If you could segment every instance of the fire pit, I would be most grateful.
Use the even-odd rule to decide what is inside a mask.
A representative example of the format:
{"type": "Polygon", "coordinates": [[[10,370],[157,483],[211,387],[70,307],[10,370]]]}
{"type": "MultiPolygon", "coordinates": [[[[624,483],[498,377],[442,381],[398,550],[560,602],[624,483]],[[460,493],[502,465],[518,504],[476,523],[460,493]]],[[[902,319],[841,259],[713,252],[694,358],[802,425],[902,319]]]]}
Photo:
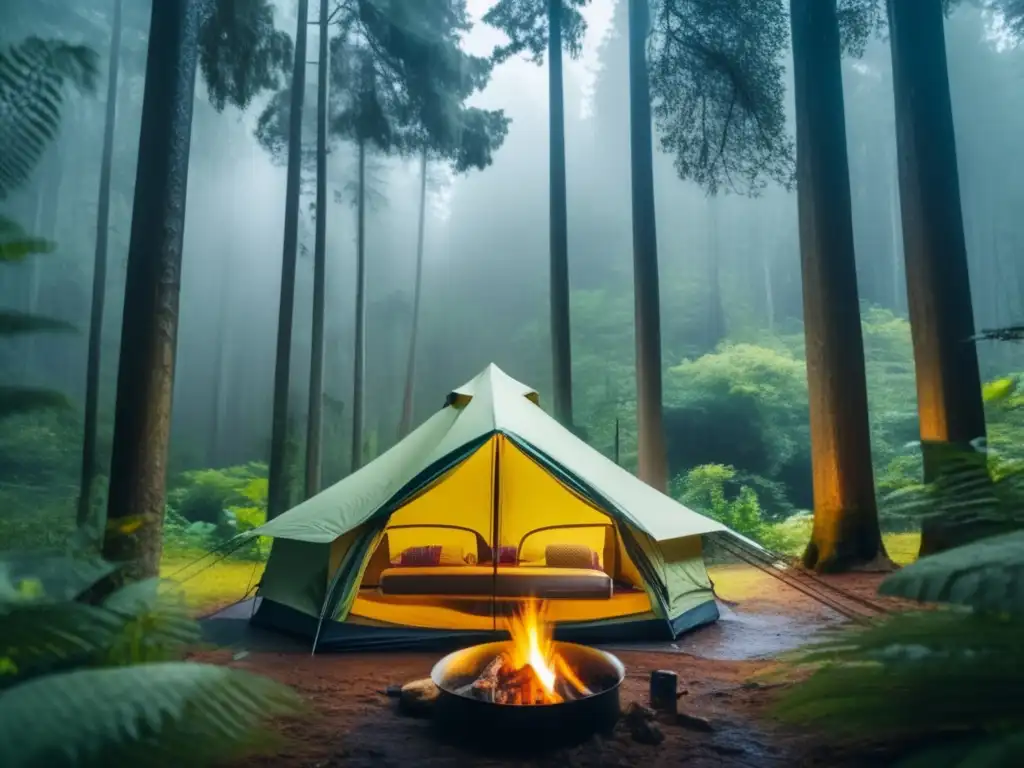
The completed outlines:
{"type": "Polygon", "coordinates": [[[531,602],[506,624],[512,639],[475,646],[451,653],[436,664],[430,676],[440,692],[434,711],[435,724],[448,736],[506,752],[525,748],[544,748],[582,741],[594,733],[612,730],[620,714],[619,687],[625,675],[623,664],[611,654],[586,646],[554,641],[541,604],[531,602]]]}

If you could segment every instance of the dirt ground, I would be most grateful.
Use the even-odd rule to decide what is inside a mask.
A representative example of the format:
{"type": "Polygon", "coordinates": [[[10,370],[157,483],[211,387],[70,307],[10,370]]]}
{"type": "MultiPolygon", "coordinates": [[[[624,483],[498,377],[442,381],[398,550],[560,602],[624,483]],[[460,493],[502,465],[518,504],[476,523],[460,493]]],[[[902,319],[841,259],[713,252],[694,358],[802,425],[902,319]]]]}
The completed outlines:
{"type": "MultiPolygon", "coordinates": [[[[773,658],[846,619],[805,594],[747,566],[712,569],[723,612],[721,621],[683,636],[674,644],[608,648],[624,662],[628,675],[620,691],[623,708],[631,702],[647,703],[650,672],[657,669],[676,671],[685,694],[680,699],[680,711],[706,719],[712,725],[709,733],[663,721],[664,741],[656,747],[636,742],[622,721],[610,738],[595,737],[581,746],[529,759],[499,758],[472,753],[437,740],[429,721],[399,715],[394,700],[385,695],[385,687],[427,677],[439,653],[329,654],[247,652],[225,649],[200,652],[194,657],[262,673],[293,686],[310,701],[311,715],[280,724],[287,743],[278,754],[247,760],[245,765],[290,768],[410,768],[456,768],[460,766],[571,766],[581,768],[644,766],[748,766],[752,768],[853,768],[888,765],[885,755],[865,745],[841,747],[822,735],[780,726],[769,717],[770,705],[782,684],[769,675],[779,669],[773,658]]],[[[852,574],[826,580],[849,593],[873,600],[880,575],[852,574]]]]}

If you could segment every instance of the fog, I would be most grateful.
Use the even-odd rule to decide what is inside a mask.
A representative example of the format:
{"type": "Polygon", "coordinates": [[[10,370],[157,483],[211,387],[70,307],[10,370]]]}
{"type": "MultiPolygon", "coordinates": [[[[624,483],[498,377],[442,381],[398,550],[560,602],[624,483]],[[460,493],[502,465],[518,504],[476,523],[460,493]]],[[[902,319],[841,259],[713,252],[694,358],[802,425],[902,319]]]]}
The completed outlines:
{"type": "MultiPolygon", "coordinates": [[[[212,109],[201,84],[197,88],[188,191],[170,470],[265,461],[268,454],[284,216],[285,170],[253,137],[266,94],[244,112],[212,109]]],[[[415,398],[417,423],[442,405],[446,394],[491,362],[540,390],[543,405],[550,406],[551,358],[548,330],[548,117],[546,68],[520,58],[499,66],[475,105],[504,109],[513,122],[491,168],[457,176],[438,163],[431,170],[426,228],[423,309],[415,398]]],[[[589,27],[581,58],[566,65],[566,131],[576,413],[595,445],[609,451],[616,418],[627,435],[632,431],[632,268],[624,0],[596,0],[584,11],[589,27]]],[[[754,199],[727,193],[711,198],[693,183],[679,179],[670,156],[655,153],[664,364],[668,369],[713,350],[721,340],[756,343],[769,334],[799,334],[801,309],[795,193],[773,186],[754,199]]],[[[947,40],[976,324],[983,328],[1020,322],[1024,313],[1024,159],[1016,147],[1024,129],[1024,51],[1005,44],[994,20],[966,4],[947,21],[947,40]]],[[[26,337],[3,344],[4,365],[15,381],[45,384],[81,401],[85,379],[85,357],[104,105],[100,95],[70,95],[62,128],[29,184],[1,204],[6,211],[58,245],[55,254],[7,268],[0,292],[7,305],[62,318],[80,329],[74,334],[26,337]]],[[[410,328],[416,242],[418,174],[416,160],[376,157],[372,164],[372,204],[368,218],[366,431],[372,456],[396,441],[410,328]]],[[[843,63],[861,303],[905,317],[889,49],[876,39],[861,58],[843,63]]],[[[325,451],[325,481],[339,479],[346,470],[351,419],[355,249],[353,148],[337,145],[329,157],[325,451]]],[[[141,107],[147,20],[139,2],[128,15],[117,121],[108,301],[103,342],[102,442],[109,450],[124,278],[141,107]]],[[[110,33],[101,2],[6,0],[0,36],[5,44],[31,34],[57,34],[94,46],[105,63],[110,33]]],[[[307,404],[312,294],[313,185],[304,186],[292,370],[292,440],[302,442],[307,404]]],[[[1016,347],[982,347],[981,362],[985,378],[1024,368],[1024,357],[1016,347]]],[[[483,56],[503,37],[478,23],[465,44],[483,56]]],[[[294,35],[294,3],[278,2],[277,26],[294,35]]],[[[470,9],[478,22],[490,2],[471,0],[470,9]]],[[[877,381],[871,380],[872,408],[883,407],[877,381]]],[[[913,399],[913,381],[900,379],[903,397],[913,399]]],[[[310,28],[310,60],[316,57],[316,28],[310,28]]],[[[311,150],[316,136],[307,129],[303,143],[311,150]]]]}

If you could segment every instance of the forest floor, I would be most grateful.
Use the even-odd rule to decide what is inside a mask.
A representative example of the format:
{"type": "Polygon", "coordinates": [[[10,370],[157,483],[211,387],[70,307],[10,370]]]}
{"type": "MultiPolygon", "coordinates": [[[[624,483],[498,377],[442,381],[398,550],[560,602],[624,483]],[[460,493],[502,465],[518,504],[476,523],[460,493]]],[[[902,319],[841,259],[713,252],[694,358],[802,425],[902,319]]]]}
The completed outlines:
{"type": "MultiPolygon", "coordinates": [[[[384,688],[427,676],[439,653],[327,654],[250,652],[222,649],[197,652],[194,657],[262,673],[294,687],[310,701],[311,714],[281,723],[287,743],[274,755],[246,760],[245,765],[287,768],[386,768],[457,768],[464,765],[596,768],[638,766],[748,766],[752,768],[849,768],[887,765],[890,761],[881,748],[862,742],[842,745],[822,734],[785,726],[771,719],[771,703],[786,684],[775,658],[843,622],[841,616],[810,597],[749,566],[737,565],[710,568],[722,605],[722,617],[717,623],[684,635],[675,643],[652,647],[608,647],[628,668],[620,693],[622,705],[647,702],[650,671],[661,669],[675,671],[686,694],[680,698],[680,711],[708,720],[710,730],[697,730],[666,722],[660,726],[664,739],[658,746],[636,742],[622,721],[610,737],[594,738],[578,747],[527,759],[477,755],[437,739],[428,721],[402,716],[384,688]]],[[[849,574],[825,579],[850,594],[875,599],[880,574],[849,574]]]]}

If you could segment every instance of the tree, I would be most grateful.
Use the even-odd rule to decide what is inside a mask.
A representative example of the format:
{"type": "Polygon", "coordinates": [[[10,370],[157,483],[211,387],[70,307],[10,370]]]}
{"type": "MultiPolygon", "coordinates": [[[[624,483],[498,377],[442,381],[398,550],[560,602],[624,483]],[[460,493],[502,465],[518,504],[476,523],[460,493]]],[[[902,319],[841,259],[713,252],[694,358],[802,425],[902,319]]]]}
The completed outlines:
{"type": "Polygon", "coordinates": [[[217,0],[213,15],[204,18],[207,4],[201,0],[164,0],[153,5],[151,19],[123,315],[106,527],[103,545],[104,557],[124,567],[102,587],[104,592],[123,582],[157,575],[162,544],[166,473],[178,316],[181,258],[196,70],[201,60],[211,93],[226,93],[237,105],[247,105],[256,91],[275,80],[273,58],[258,58],[255,67],[266,66],[262,76],[239,75],[245,68],[226,72],[219,65],[252,50],[253,37],[236,35],[233,0],[217,0]]]}
{"type": "Polygon", "coordinates": [[[329,0],[320,0],[318,23],[319,32],[318,51],[317,99],[316,194],[315,211],[316,219],[314,257],[311,357],[305,469],[305,497],[309,498],[319,492],[321,486],[322,460],[324,329],[325,319],[326,267],[327,148],[329,116],[328,112],[329,0]]]}
{"type": "Polygon", "coordinates": [[[566,426],[573,425],[571,333],[569,276],[563,76],[563,48],[574,59],[580,54],[586,25],[580,11],[590,0],[499,0],[484,17],[484,21],[506,33],[511,41],[495,50],[494,59],[499,62],[526,51],[535,63],[542,64],[546,48],[549,80],[549,105],[550,311],[555,417],[566,426]]]}
{"type": "Polygon", "coordinates": [[[629,0],[630,153],[631,161],[636,355],[638,443],[638,477],[660,491],[667,492],[668,474],[662,407],[661,332],[658,262],[653,173],[653,146],[646,43],[650,29],[649,0],[629,0]]]}
{"type": "Polygon", "coordinates": [[[122,18],[123,0],[114,0],[105,110],[104,129],[99,186],[87,361],[81,469],[77,507],[77,524],[80,530],[88,530],[92,512],[93,490],[95,479],[99,473],[99,463],[97,457],[98,415],[103,324],[106,293],[108,247],[111,200],[111,185],[117,106],[117,97],[123,22],[122,18]]]}
{"type": "Polygon", "coordinates": [[[286,474],[286,448],[288,440],[288,409],[297,250],[298,252],[298,220],[301,189],[302,137],[302,120],[306,78],[307,54],[308,0],[299,0],[293,69],[291,79],[287,147],[287,176],[285,198],[284,234],[273,396],[272,431],[268,479],[269,483],[267,519],[271,519],[286,510],[290,504],[286,474]]]}
{"type": "Polygon", "coordinates": [[[721,188],[748,194],[757,193],[769,180],[789,187],[793,171],[793,147],[786,130],[782,57],[790,40],[782,0],[655,0],[656,11],[651,36],[650,65],[651,95],[663,150],[673,155],[679,178],[693,180],[714,195],[721,188]]]}
{"type": "Polygon", "coordinates": [[[804,556],[804,566],[822,571],[834,571],[872,563],[884,557],[875,499],[867,409],[866,379],[856,273],[841,66],[841,40],[835,0],[790,0],[794,66],[797,148],[797,183],[812,454],[814,517],[812,537],[804,556]]]}
{"type": "MultiPolygon", "coordinates": [[[[974,341],[974,321],[961,202],[955,138],[945,48],[942,0],[920,0],[914,3],[888,2],[893,72],[904,257],[906,264],[908,304],[914,346],[920,430],[925,462],[925,481],[933,480],[941,469],[941,443],[967,447],[986,436],[980,374],[974,341]]],[[[965,531],[954,532],[940,520],[926,520],[922,527],[921,554],[925,555],[953,546],[956,535],[967,535],[965,531]]]]}

